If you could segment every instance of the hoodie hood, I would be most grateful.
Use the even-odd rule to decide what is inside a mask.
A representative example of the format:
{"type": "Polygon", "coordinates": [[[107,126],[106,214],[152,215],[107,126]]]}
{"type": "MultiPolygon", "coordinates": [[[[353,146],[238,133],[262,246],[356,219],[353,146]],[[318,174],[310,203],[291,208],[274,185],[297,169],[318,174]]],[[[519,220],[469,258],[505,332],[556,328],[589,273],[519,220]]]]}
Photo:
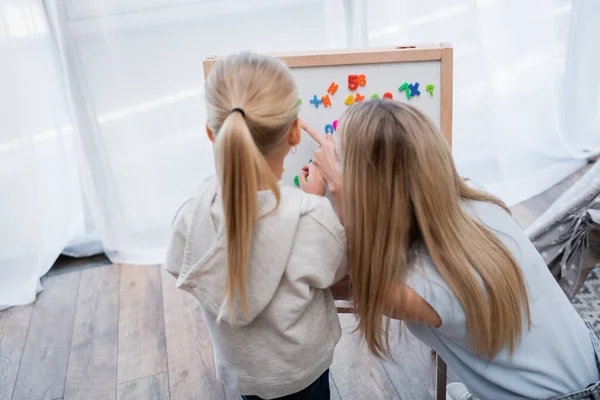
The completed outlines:
{"type": "MultiPolygon", "coordinates": [[[[260,215],[266,215],[259,220],[253,233],[251,254],[247,271],[246,287],[248,314],[242,311],[239,293],[236,292],[233,313],[229,308],[225,290],[227,278],[227,248],[224,229],[224,218],[217,179],[213,178],[206,182],[202,187],[199,195],[186,205],[187,210],[183,212],[187,228],[183,260],[177,286],[198,298],[205,308],[220,319],[237,326],[249,324],[260,314],[271,301],[279,286],[291,253],[300,217],[301,202],[297,196],[281,196],[282,202],[276,211],[270,214],[277,203],[272,191],[261,191],[257,192],[260,215]]],[[[281,186],[282,191],[298,189],[281,186]]]]}

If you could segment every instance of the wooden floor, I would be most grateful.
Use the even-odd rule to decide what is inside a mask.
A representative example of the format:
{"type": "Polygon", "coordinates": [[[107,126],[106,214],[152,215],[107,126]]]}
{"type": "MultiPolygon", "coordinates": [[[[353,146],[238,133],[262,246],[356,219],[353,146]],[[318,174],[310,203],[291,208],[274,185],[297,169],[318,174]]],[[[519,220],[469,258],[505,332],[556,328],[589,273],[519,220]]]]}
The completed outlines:
{"type": "MultiPolygon", "coordinates": [[[[157,266],[105,265],[95,262],[88,268],[62,268],[43,279],[44,290],[33,305],[16,307],[0,312],[0,400],[109,399],[191,399],[212,400],[239,399],[236,394],[220,384],[215,377],[212,345],[197,302],[186,293],[175,288],[174,280],[157,266]]],[[[340,315],[344,333],[336,350],[331,372],[332,399],[399,399],[406,400],[434,398],[434,359],[428,349],[417,342],[408,332],[404,332],[400,340],[392,340],[394,357],[397,362],[381,361],[370,356],[353,331],[356,325],[352,315],[340,315]]],[[[575,176],[543,194],[514,208],[515,217],[526,227],[567,188],[574,182],[575,176]]]]}

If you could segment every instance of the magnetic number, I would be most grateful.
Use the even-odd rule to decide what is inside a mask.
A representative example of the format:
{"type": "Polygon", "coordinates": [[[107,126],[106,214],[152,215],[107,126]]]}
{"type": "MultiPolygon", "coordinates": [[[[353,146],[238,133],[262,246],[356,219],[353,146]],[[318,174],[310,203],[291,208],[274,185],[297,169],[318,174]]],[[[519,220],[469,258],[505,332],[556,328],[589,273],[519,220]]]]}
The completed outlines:
{"type": "Polygon", "coordinates": [[[353,75],[348,75],[348,88],[352,91],[357,89],[359,85],[360,86],[365,86],[367,82],[366,79],[366,75],[364,74],[357,75],[355,74],[351,74],[353,75]]]}
{"type": "Polygon", "coordinates": [[[348,88],[353,91],[357,89],[359,84],[358,75],[349,75],[348,78],[348,88]]]}

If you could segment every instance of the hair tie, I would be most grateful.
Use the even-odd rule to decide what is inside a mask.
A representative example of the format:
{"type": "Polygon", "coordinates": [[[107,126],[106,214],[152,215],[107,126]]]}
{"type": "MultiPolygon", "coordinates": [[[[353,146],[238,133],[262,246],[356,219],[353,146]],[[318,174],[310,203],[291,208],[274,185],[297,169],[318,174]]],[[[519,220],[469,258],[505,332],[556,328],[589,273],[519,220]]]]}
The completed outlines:
{"type": "Polygon", "coordinates": [[[229,112],[231,113],[235,112],[239,112],[245,120],[245,118],[246,116],[244,110],[240,108],[234,108],[229,112]]]}

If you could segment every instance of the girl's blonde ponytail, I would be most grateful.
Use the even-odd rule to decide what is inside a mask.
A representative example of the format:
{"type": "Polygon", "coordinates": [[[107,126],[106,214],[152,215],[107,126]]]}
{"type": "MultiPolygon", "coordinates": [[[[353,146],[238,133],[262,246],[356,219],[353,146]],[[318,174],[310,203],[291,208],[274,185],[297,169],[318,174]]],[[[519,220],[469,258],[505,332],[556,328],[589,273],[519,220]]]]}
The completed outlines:
{"type": "Polygon", "coordinates": [[[290,70],[280,61],[272,57],[250,53],[238,53],[216,62],[206,80],[207,127],[215,136],[215,155],[224,211],[227,249],[228,270],[225,295],[232,317],[236,315],[237,295],[243,312],[247,314],[246,280],[251,254],[253,232],[260,217],[257,196],[257,190],[271,190],[276,198],[276,210],[280,201],[278,178],[268,165],[265,157],[271,155],[284,156],[289,150],[289,136],[293,124],[297,121],[299,108],[297,88],[290,70]]]}
{"type": "Polygon", "coordinates": [[[252,235],[255,225],[259,218],[258,212],[257,193],[260,185],[267,186],[273,193],[279,206],[280,194],[278,184],[265,159],[255,143],[242,113],[238,111],[232,111],[225,119],[220,129],[215,142],[215,154],[218,165],[217,169],[221,186],[221,194],[225,220],[225,228],[227,244],[228,276],[226,284],[226,293],[231,314],[234,315],[235,294],[238,293],[244,314],[248,312],[248,308],[246,292],[246,281],[247,269],[251,254],[252,235]]]}

